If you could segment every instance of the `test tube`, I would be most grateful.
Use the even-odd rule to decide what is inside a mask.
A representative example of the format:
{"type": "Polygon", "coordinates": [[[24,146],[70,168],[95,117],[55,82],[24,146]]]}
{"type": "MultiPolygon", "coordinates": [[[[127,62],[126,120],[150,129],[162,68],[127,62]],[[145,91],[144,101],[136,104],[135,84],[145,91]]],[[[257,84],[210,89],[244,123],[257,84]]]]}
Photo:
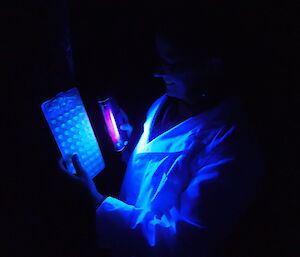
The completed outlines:
{"type": "Polygon", "coordinates": [[[122,151],[128,143],[128,136],[126,132],[126,131],[119,129],[122,124],[124,124],[124,121],[122,121],[121,113],[119,108],[115,101],[110,98],[106,98],[108,99],[97,101],[101,108],[102,112],[106,125],[106,127],[112,142],[114,146],[114,150],[118,152],[122,151]]]}

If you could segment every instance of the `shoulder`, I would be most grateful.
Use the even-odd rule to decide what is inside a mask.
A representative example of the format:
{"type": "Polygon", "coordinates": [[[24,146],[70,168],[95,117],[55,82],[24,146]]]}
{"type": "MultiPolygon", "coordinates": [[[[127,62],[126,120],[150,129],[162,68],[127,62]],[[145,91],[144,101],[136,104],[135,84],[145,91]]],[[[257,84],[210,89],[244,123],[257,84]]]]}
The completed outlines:
{"type": "Polygon", "coordinates": [[[227,99],[229,100],[204,113],[197,118],[198,127],[194,131],[190,146],[191,152],[195,153],[194,156],[201,159],[210,157],[227,158],[243,161],[254,159],[257,159],[261,153],[261,148],[253,130],[252,129],[247,119],[247,114],[238,100],[234,99],[227,99]]]}

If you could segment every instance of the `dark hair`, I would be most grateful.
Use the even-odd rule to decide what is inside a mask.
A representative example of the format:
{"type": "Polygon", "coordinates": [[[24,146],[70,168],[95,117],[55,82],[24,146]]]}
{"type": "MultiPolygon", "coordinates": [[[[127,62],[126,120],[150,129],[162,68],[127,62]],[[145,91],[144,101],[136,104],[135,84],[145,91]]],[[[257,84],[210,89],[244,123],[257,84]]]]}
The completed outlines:
{"type": "Polygon", "coordinates": [[[155,29],[157,35],[170,41],[185,54],[196,57],[209,56],[220,57],[225,58],[226,43],[225,39],[228,33],[225,23],[226,20],[223,12],[216,10],[197,10],[173,8],[173,9],[162,10],[156,13],[156,25],[155,29]]]}

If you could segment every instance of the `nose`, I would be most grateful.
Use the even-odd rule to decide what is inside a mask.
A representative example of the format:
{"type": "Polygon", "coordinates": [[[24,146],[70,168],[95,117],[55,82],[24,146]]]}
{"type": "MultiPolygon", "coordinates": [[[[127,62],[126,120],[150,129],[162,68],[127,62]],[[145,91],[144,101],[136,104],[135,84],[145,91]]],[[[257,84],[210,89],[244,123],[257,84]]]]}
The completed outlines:
{"type": "Polygon", "coordinates": [[[153,73],[153,77],[159,78],[163,78],[167,75],[157,73],[153,73]]]}

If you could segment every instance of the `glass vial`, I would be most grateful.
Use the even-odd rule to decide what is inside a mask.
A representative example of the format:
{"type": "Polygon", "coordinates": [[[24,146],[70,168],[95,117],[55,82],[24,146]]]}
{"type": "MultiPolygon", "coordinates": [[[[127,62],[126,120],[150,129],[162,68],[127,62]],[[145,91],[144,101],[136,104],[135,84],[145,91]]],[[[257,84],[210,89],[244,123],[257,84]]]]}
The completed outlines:
{"type": "Polygon", "coordinates": [[[114,150],[118,152],[122,151],[128,143],[128,136],[126,132],[126,131],[120,129],[120,126],[124,124],[124,121],[122,120],[121,113],[120,109],[116,102],[110,98],[97,102],[100,106],[106,125],[107,131],[109,135],[114,146],[114,150]]]}

